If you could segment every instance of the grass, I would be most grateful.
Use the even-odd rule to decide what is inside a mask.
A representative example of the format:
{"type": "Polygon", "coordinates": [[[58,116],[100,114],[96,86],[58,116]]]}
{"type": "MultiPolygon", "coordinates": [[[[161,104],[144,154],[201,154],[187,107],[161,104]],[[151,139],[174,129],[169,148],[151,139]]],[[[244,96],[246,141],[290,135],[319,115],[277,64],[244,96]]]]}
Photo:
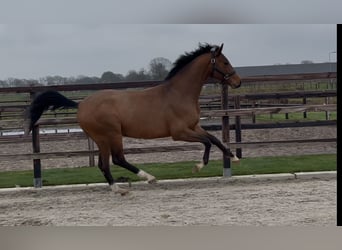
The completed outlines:
{"type": "MultiPolygon", "coordinates": [[[[232,94],[264,93],[269,92],[292,91],[318,91],[331,90],[336,89],[336,79],[330,85],[330,80],[326,79],[327,80],[323,80],[311,81],[312,80],[304,81],[297,80],[295,81],[286,81],[280,82],[282,81],[266,82],[259,82],[256,84],[248,84],[242,83],[241,87],[237,89],[229,90],[232,94]]],[[[215,84],[207,85],[202,89],[202,94],[221,94],[221,87],[219,83],[215,84]]]]}
{"type": "MultiPolygon", "coordinates": [[[[315,171],[331,171],[336,170],[336,154],[331,155],[313,155],[285,157],[262,157],[241,159],[240,165],[232,164],[232,175],[238,175],[260,174],[283,173],[304,172],[315,171]]],[[[222,176],[222,161],[210,161],[208,165],[200,173],[192,174],[191,170],[195,162],[162,163],[148,164],[144,164],[138,165],[138,167],[156,176],[158,180],[167,179],[222,176]]],[[[42,171],[43,181],[44,186],[52,185],[79,184],[105,182],[105,180],[98,168],[94,167],[82,167],[80,168],[48,169],[42,171]]],[[[12,171],[10,172],[0,172],[0,188],[20,186],[33,186],[33,171],[12,171]]],[[[124,169],[113,166],[111,168],[114,178],[124,177],[128,177],[131,181],[135,181],[139,180],[137,176],[124,169]]]]}
{"type": "MultiPolygon", "coordinates": [[[[325,112],[307,112],[307,118],[303,118],[303,113],[301,112],[297,112],[295,113],[289,113],[289,119],[285,119],[285,114],[272,114],[272,119],[269,114],[258,115],[256,116],[256,120],[261,122],[271,122],[292,121],[313,121],[326,120],[326,116],[325,112]]],[[[334,112],[330,112],[330,120],[336,120],[337,118],[337,113],[335,110],[334,112]]]]}

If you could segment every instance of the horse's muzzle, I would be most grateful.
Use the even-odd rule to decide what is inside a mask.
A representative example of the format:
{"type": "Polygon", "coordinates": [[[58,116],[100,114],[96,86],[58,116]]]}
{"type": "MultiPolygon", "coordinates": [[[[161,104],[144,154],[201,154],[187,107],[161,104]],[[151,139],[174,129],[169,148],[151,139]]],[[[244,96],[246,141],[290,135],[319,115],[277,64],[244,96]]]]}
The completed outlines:
{"type": "Polygon", "coordinates": [[[238,85],[231,85],[233,89],[239,88],[241,85],[241,80],[240,80],[238,85]]]}

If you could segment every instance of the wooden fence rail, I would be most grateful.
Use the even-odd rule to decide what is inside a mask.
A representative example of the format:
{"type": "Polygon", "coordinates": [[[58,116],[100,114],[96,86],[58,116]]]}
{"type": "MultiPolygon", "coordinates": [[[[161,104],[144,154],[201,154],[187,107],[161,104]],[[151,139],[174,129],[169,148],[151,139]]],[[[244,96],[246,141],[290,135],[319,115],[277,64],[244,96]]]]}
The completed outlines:
{"type": "MultiPolygon", "coordinates": [[[[89,156],[90,153],[96,155],[100,152],[97,150],[82,150],[78,151],[58,152],[53,152],[17,154],[0,155],[0,160],[4,161],[9,159],[24,160],[46,159],[57,158],[66,158],[82,156],[89,156]]],[[[321,142],[319,143],[330,142],[336,142],[338,138],[319,138],[315,139],[307,139],[285,140],[262,141],[250,142],[230,142],[230,146],[233,148],[256,148],[267,145],[272,144],[298,144],[312,142],[310,143],[314,143],[321,142]]],[[[203,145],[195,145],[177,146],[173,146],[155,147],[133,148],[124,149],[124,154],[137,154],[154,153],[171,152],[190,151],[203,150],[203,145]]]]}
{"type": "Polygon", "coordinates": [[[330,104],[328,105],[303,105],[297,106],[285,107],[279,106],[281,107],[274,106],[276,107],[256,108],[241,109],[231,110],[221,110],[205,111],[201,112],[202,117],[206,117],[239,116],[249,116],[263,114],[275,114],[280,113],[280,114],[300,112],[313,112],[336,111],[337,106],[335,105],[337,104],[330,104]]]}
{"type": "MultiPolygon", "coordinates": [[[[305,104],[308,98],[323,98],[336,97],[336,90],[328,90],[324,91],[301,91],[289,92],[267,93],[259,93],[238,95],[228,95],[228,104],[234,102],[237,97],[239,98],[239,103],[240,107],[252,107],[257,105],[253,104],[254,105],[242,103],[246,100],[248,101],[255,100],[260,100],[298,98],[303,98],[303,104],[305,104]]],[[[22,118],[24,112],[28,105],[2,105],[0,100],[0,130],[6,128],[15,129],[15,125],[18,129],[22,127],[22,122],[20,118],[22,118]]],[[[217,95],[205,95],[200,97],[200,102],[202,109],[203,114],[206,115],[205,110],[213,110],[221,108],[221,96],[217,95]]],[[[71,117],[76,115],[76,110],[73,112],[60,112],[56,114],[50,113],[49,116],[54,116],[55,124],[50,125],[58,125],[59,123],[58,117],[56,118],[56,115],[60,116],[64,116],[66,115],[71,117]]],[[[286,107],[290,106],[294,106],[297,104],[282,104],[276,103],[277,106],[282,106],[286,107]]],[[[275,106],[274,104],[269,104],[258,104],[258,106],[275,106]]],[[[228,108],[234,108],[234,104],[230,104],[228,108]]],[[[70,118],[71,124],[75,121],[70,118]]]]}

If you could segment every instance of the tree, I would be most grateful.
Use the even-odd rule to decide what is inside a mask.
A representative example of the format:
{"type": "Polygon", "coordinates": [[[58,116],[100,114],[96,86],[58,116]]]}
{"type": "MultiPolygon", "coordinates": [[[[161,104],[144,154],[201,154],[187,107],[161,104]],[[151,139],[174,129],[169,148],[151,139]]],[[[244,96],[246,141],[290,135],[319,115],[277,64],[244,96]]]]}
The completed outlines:
{"type": "Polygon", "coordinates": [[[128,81],[142,81],[151,80],[151,78],[150,74],[146,72],[146,70],[142,68],[138,72],[134,70],[130,70],[125,77],[125,80],[128,81]]]}
{"type": "Polygon", "coordinates": [[[0,80],[0,87],[9,87],[8,83],[5,81],[0,80]]]}
{"type": "Polygon", "coordinates": [[[8,78],[7,81],[9,86],[14,87],[18,87],[25,86],[25,81],[21,79],[13,78],[8,78]]]}
{"type": "Polygon", "coordinates": [[[55,75],[57,76],[47,76],[44,78],[40,78],[40,82],[46,85],[62,85],[67,83],[68,82],[67,78],[61,76],[55,75]]]}
{"type": "Polygon", "coordinates": [[[42,84],[38,82],[40,81],[33,79],[28,79],[30,80],[25,80],[25,86],[41,86],[42,84]]]}
{"type": "Polygon", "coordinates": [[[29,79],[24,79],[10,78],[6,79],[8,80],[2,81],[1,80],[0,86],[9,87],[19,87],[34,86],[38,86],[43,85],[37,81],[39,80],[29,79]]]}
{"type": "Polygon", "coordinates": [[[165,79],[171,68],[172,63],[171,62],[171,61],[165,58],[161,57],[157,57],[157,58],[152,59],[150,63],[150,74],[152,79],[155,80],[161,80],[165,79]]]}
{"type": "Polygon", "coordinates": [[[119,82],[124,80],[124,78],[122,74],[116,74],[110,71],[107,71],[103,73],[100,79],[100,80],[102,83],[106,83],[119,82]]]}
{"type": "MultiPolygon", "coordinates": [[[[81,75],[77,77],[75,82],[83,84],[94,84],[99,82],[101,80],[97,77],[90,77],[81,75]]],[[[72,83],[71,81],[70,83],[72,83]]]]}

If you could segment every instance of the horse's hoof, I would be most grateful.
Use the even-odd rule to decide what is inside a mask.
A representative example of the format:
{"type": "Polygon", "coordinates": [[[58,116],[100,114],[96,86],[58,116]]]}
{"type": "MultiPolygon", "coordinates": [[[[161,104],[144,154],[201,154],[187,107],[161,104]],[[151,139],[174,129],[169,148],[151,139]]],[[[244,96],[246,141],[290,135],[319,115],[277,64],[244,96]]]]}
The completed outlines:
{"type": "Polygon", "coordinates": [[[121,194],[119,195],[124,196],[128,194],[129,192],[129,190],[120,188],[120,189],[115,191],[116,194],[121,194]]]}
{"type": "Polygon", "coordinates": [[[153,179],[148,180],[148,184],[156,184],[157,183],[157,179],[155,178],[151,178],[153,179]]]}
{"type": "Polygon", "coordinates": [[[203,168],[204,164],[205,163],[201,162],[197,164],[192,168],[192,173],[194,174],[200,172],[201,169],[203,168]]]}
{"type": "Polygon", "coordinates": [[[129,191],[130,190],[126,189],[120,187],[115,183],[112,185],[111,186],[112,191],[116,194],[121,194],[119,195],[123,196],[129,193],[129,191]]]}
{"type": "Polygon", "coordinates": [[[234,155],[233,159],[232,157],[231,160],[234,164],[235,163],[240,163],[240,159],[238,157],[234,155]]]}
{"type": "Polygon", "coordinates": [[[146,181],[150,184],[152,184],[156,183],[156,179],[155,176],[153,176],[149,174],[142,170],[140,170],[137,175],[141,178],[145,180],[148,180],[146,181]]]}
{"type": "Polygon", "coordinates": [[[232,160],[232,163],[235,164],[240,164],[240,160],[239,159],[237,160],[232,160]]]}
{"type": "Polygon", "coordinates": [[[200,171],[200,167],[199,169],[197,165],[193,167],[192,170],[193,175],[194,174],[199,172],[200,171]]]}

